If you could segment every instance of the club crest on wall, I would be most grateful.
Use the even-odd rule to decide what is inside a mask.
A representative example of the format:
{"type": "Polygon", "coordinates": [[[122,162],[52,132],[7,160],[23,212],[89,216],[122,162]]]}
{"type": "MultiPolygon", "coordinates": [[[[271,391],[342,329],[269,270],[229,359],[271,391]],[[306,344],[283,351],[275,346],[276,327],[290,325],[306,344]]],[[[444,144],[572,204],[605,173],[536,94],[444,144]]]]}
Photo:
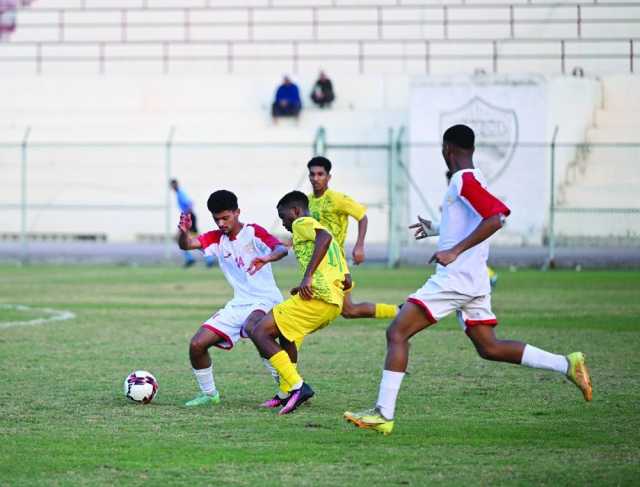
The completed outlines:
{"type": "Polygon", "coordinates": [[[509,165],[513,157],[518,139],[518,120],[515,110],[501,108],[490,103],[477,96],[475,96],[461,106],[453,110],[440,113],[440,135],[449,127],[456,124],[466,124],[474,130],[476,137],[476,147],[474,155],[474,164],[479,167],[489,183],[496,181],[509,165]]]}

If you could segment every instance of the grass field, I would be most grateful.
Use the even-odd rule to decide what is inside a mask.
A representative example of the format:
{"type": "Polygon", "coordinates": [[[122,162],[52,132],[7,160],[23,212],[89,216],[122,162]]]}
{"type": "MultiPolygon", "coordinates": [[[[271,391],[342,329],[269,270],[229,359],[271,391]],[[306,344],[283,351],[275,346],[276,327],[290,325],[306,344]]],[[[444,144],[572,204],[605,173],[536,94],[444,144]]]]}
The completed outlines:
{"type": "MultiPolygon", "coordinates": [[[[388,322],[340,319],[307,340],[301,352],[301,372],[316,390],[316,397],[294,414],[281,417],[255,406],[273,394],[273,384],[248,340],[231,352],[213,351],[214,369],[224,403],[213,409],[188,410],[181,406],[197,392],[186,354],[189,339],[200,323],[228,299],[231,293],[218,270],[151,267],[36,266],[24,268],[0,266],[0,304],[28,305],[28,310],[0,306],[0,485],[288,485],[638,485],[640,470],[640,272],[501,271],[493,301],[499,336],[520,339],[555,352],[586,351],[594,385],[594,402],[587,404],[575,387],[556,374],[481,360],[451,317],[413,339],[409,370],[400,395],[394,434],[388,437],[356,429],[341,419],[345,409],[370,407],[375,400],[385,351],[384,331],[388,322]],[[140,368],[153,372],[161,383],[155,403],[144,407],[125,401],[121,384],[129,371],[140,368]],[[48,315],[36,307],[73,311],[75,319],[30,326],[5,326],[9,322],[33,320],[48,315]]],[[[427,269],[357,268],[355,298],[398,303],[425,281],[427,269]]],[[[297,282],[293,268],[277,268],[278,281],[284,290],[297,282]]]]}

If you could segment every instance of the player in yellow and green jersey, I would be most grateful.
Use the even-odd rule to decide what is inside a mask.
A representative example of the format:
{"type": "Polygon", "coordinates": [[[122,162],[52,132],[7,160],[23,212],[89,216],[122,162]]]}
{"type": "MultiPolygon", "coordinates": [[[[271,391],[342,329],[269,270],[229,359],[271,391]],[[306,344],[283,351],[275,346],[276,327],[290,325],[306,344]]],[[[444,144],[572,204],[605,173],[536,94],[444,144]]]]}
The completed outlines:
{"type": "Polygon", "coordinates": [[[277,205],[278,213],[285,228],[293,234],[293,248],[303,277],[299,285],[292,290],[290,298],[276,305],[254,328],[246,330],[260,352],[279,373],[281,390],[290,394],[280,402],[284,406],[279,410],[280,415],[292,412],[301,404],[313,396],[314,392],[299,374],[292,360],[292,354],[297,360],[297,350],[296,343],[301,343],[305,336],[325,327],[340,314],[344,300],[344,289],[350,281],[345,282],[349,275],[349,270],[343,254],[336,240],[326,228],[310,216],[307,196],[299,191],[293,191],[284,196],[277,205]]]}
{"type": "MultiPolygon", "coordinates": [[[[368,222],[365,206],[346,195],[327,188],[331,177],[330,171],[332,166],[330,160],[324,157],[318,156],[313,158],[308,162],[309,178],[314,192],[309,195],[309,209],[312,216],[331,232],[338,244],[343,254],[346,255],[344,247],[347,234],[349,216],[353,218],[358,222],[358,232],[357,239],[352,252],[353,264],[358,265],[365,261],[364,243],[368,222]]],[[[394,318],[398,311],[398,306],[389,304],[377,303],[353,303],[350,292],[346,292],[341,314],[345,318],[394,318]]]]}

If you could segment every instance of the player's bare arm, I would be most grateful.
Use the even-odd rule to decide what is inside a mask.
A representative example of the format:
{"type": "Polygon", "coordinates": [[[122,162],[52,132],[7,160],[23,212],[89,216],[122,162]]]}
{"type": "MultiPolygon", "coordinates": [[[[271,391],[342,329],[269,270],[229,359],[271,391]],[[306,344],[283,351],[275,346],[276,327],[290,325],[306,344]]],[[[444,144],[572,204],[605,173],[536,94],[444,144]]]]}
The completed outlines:
{"type": "Polygon", "coordinates": [[[195,250],[201,248],[201,244],[199,240],[191,235],[190,232],[192,225],[192,219],[190,213],[181,213],[179,222],[178,227],[179,232],[178,237],[178,244],[181,250],[195,250]]]}
{"type": "Polygon", "coordinates": [[[253,259],[247,271],[251,275],[255,274],[258,271],[265,265],[268,263],[277,261],[285,257],[288,253],[288,249],[284,245],[280,244],[275,247],[271,253],[264,256],[259,256],[253,259]]]}
{"type": "Polygon", "coordinates": [[[357,239],[352,252],[353,262],[356,266],[357,265],[365,261],[364,242],[368,225],[368,218],[365,214],[358,222],[358,230],[357,239]]]}
{"type": "Polygon", "coordinates": [[[312,278],[314,273],[327,252],[332,241],[332,237],[330,233],[321,229],[315,229],[316,234],[314,251],[305,271],[304,276],[300,284],[296,289],[302,299],[309,300],[313,298],[312,283],[312,278]]]}
{"type": "Polygon", "coordinates": [[[503,226],[505,220],[505,216],[501,214],[496,214],[482,220],[472,233],[462,240],[452,248],[435,252],[429,261],[429,263],[435,262],[445,266],[455,261],[460,254],[466,250],[482,242],[491,236],[503,226]]]}

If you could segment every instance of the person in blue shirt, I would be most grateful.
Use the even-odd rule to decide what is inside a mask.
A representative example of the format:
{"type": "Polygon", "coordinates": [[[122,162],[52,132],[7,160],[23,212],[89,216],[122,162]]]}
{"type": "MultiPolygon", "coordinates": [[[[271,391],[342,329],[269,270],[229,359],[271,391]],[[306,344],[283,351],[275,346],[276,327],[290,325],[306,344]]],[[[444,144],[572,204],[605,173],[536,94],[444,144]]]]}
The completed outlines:
{"type": "MultiPolygon", "coordinates": [[[[183,189],[181,189],[176,178],[170,181],[170,186],[174,191],[176,195],[177,204],[181,212],[190,214],[192,223],[190,231],[197,235],[198,232],[196,220],[196,216],[193,210],[193,203],[192,201],[183,189]]],[[[184,266],[186,268],[192,266],[196,261],[189,251],[183,251],[184,259],[185,259],[184,266]]],[[[214,262],[212,257],[205,257],[205,260],[207,267],[213,267],[214,262]]]]}
{"type": "Polygon", "coordinates": [[[278,117],[298,117],[302,106],[299,90],[296,84],[295,84],[286,76],[285,76],[282,83],[277,89],[274,102],[272,106],[272,116],[275,122],[278,117]]]}

